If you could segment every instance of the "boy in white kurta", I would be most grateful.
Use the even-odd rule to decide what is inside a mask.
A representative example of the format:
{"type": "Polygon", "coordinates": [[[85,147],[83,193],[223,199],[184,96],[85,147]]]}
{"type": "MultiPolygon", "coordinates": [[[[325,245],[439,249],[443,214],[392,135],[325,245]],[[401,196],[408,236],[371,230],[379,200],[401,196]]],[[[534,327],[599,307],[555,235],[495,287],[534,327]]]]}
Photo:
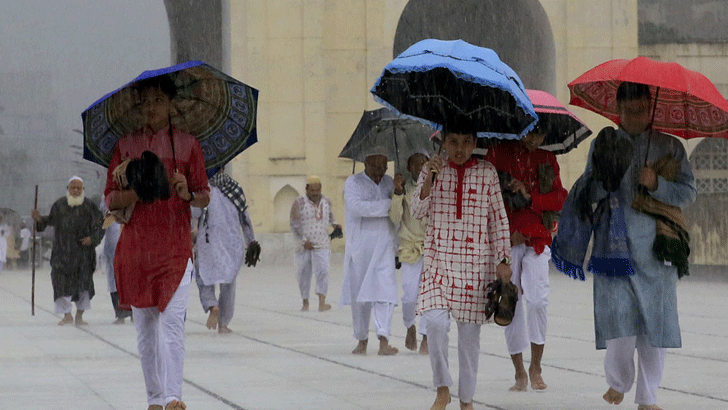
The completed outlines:
{"type": "MultiPolygon", "coordinates": [[[[403,322],[407,332],[405,339],[405,347],[412,351],[417,349],[417,332],[415,324],[416,312],[416,305],[423,266],[423,259],[425,232],[427,225],[427,218],[418,219],[413,217],[410,210],[411,194],[416,188],[416,181],[424,164],[428,160],[428,156],[423,153],[415,153],[408,158],[407,167],[410,176],[405,182],[405,177],[401,174],[397,173],[394,178],[394,194],[389,212],[389,217],[398,228],[399,244],[397,254],[401,264],[402,286],[403,290],[402,305],[403,322]]],[[[427,354],[426,321],[420,320],[420,333],[423,337],[420,347],[420,353],[427,354]]]]}
{"type": "Polygon", "coordinates": [[[443,145],[448,155],[448,161],[437,155],[427,162],[418,179],[417,189],[412,194],[412,215],[418,218],[430,217],[425,239],[424,269],[418,302],[420,311],[427,323],[428,348],[437,395],[431,410],[444,410],[450,399],[449,388],[453,383],[449,370],[448,360],[450,315],[456,320],[458,328],[459,394],[461,409],[471,409],[476,385],[481,325],[487,321],[485,310],[487,285],[497,278],[504,282],[510,281],[510,238],[508,220],[501,196],[498,175],[491,163],[471,157],[475,146],[475,134],[462,134],[445,131],[443,145]]]}
{"type": "Polygon", "coordinates": [[[316,275],[316,293],[319,299],[318,310],[322,312],[331,309],[331,305],[325,302],[328,289],[328,275],[330,255],[330,237],[328,231],[329,226],[340,229],[342,228],[335,221],[330,200],[321,194],[322,185],[319,176],[311,176],[307,178],[306,195],[299,196],[292,204],[289,223],[292,231],[298,243],[295,254],[298,267],[297,272],[297,277],[300,293],[303,301],[301,311],[308,311],[310,290],[312,275],[316,275]]]}
{"type": "Polygon", "coordinates": [[[393,312],[398,300],[397,283],[395,275],[395,233],[388,215],[393,187],[393,179],[385,174],[387,167],[387,157],[375,151],[365,159],[365,171],[348,177],[345,184],[346,244],[344,267],[345,274],[340,301],[341,305],[351,305],[354,334],[359,343],[352,353],[357,354],[366,354],[370,319],[373,311],[374,320],[380,342],[379,355],[394,355],[399,351],[388,343],[393,312]]]}

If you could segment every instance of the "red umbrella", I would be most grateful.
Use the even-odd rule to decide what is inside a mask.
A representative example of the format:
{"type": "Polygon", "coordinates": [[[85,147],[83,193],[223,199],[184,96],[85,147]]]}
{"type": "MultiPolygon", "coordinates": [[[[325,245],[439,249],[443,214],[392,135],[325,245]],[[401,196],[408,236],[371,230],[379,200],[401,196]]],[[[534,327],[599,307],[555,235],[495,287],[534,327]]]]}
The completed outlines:
{"type": "Polygon", "coordinates": [[[660,62],[644,57],[639,57],[632,59],[618,59],[609,61],[595,67],[568,84],[571,94],[570,103],[593,111],[606,117],[618,124],[619,120],[617,112],[616,91],[621,82],[627,81],[649,85],[653,96],[657,96],[657,102],[653,112],[653,128],[684,138],[711,137],[719,137],[728,138],[728,103],[708,78],[697,72],[687,69],[676,63],[660,62]]]}
{"type": "Polygon", "coordinates": [[[564,106],[552,95],[544,91],[527,89],[527,93],[539,118],[538,127],[542,127],[548,131],[541,148],[552,152],[555,154],[561,154],[569,152],[590,135],[593,133],[581,120],[564,106]]]}

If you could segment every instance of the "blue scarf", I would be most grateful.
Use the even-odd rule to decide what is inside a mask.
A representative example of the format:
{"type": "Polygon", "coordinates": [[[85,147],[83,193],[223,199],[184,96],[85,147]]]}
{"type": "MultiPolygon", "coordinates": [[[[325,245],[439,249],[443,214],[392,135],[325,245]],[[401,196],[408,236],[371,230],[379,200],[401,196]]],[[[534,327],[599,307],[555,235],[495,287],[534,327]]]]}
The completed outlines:
{"type": "Polygon", "coordinates": [[[561,213],[558,232],[552,243],[552,260],[557,269],[575,279],[586,280],[583,268],[590,239],[594,233],[594,242],[588,268],[592,273],[610,276],[624,276],[634,274],[629,247],[624,210],[624,205],[616,192],[608,193],[606,197],[597,202],[596,208],[592,211],[589,193],[595,181],[590,172],[586,172],[576,182],[569,193],[561,213]]]}

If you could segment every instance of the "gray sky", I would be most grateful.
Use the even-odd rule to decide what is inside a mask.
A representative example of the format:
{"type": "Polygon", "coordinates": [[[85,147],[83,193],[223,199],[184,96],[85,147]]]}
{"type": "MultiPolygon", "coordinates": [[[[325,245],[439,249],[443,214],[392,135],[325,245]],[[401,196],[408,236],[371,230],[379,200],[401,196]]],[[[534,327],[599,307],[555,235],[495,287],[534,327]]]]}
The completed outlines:
{"type": "Polygon", "coordinates": [[[81,128],[80,113],[102,95],[126,83],[144,70],[170,65],[169,32],[163,0],[0,0],[0,74],[16,71],[41,70],[51,72],[51,98],[58,107],[58,124],[63,129],[81,128]]]}

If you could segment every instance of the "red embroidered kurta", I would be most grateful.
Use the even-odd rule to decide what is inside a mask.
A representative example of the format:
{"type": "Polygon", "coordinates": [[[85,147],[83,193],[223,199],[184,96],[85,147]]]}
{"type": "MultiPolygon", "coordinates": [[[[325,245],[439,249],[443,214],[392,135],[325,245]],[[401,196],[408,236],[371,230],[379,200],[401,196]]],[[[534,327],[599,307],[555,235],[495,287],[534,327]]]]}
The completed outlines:
{"type": "MultiPolygon", "coordinates": [[[[114,263],[120,305],[141,308],[156,307],[162,312],[179,285],[188,262],[192,255],[192,246],[190,222],[190,205],[172,190],[172,196],[167,200],[159,200],[148,204],[137,202],[128,223],[124,225],[117,245],[114,263]]],[[[118,164],[127,158],[139,158],[145,150],[153,151],[164,164],[169,179],[174,174],[175,168],[168,128],[164,128],[155,133],[148,129],[140,130],[118,141],[108,170],[105,194],[107,206],[119,189],[111,174],[118,164]]],[[[204,157],[199,143],[195,137],[173,128],[174,149],[177,170],[187,178],[189,192],[209,192],[204,157]]]]}
{"type": "Polygon", "coordinates": [[[412,194],[411,211],[415,218],[430,217],[425,237],[424,269],[418,302],[420,312],[435,309],[448,309],[456,321],[472,323],[485,323],[486,286],[495,279],[495,267],[502,259],[510,255],[510,241],[507,215],[503,204],[496,169],[489,163],[473,158],[461,166],[449,163],[437,177],[429,196],[421,201],[419,197],[427,173],[423,170],[419,177],[417,188],[412,194]]]}
{"type": "Polygon", "coordinates": [[[520,142],[504,142],[489,148],[485,159],[493,164],[498,171],[509,173],[513,178],[523,182],[532,198],[531,207],[519,210],[513,210],[506,207],[511,233],[518,231],[528,237],[526,245],[533,247],[537,254],[543,253],[545,246],[551,246],[552,238],[551,232],[543,224],[543,211],[553,211],[557,212],[561,210],[568,193],[563,187],[560,178],[560,169],[554,153],[540,149],[530,152],[520,142]],[[549,163],[553,167],[555,178],[549,193],[540,194],[538,168],[541,163],[549,163]]]}

